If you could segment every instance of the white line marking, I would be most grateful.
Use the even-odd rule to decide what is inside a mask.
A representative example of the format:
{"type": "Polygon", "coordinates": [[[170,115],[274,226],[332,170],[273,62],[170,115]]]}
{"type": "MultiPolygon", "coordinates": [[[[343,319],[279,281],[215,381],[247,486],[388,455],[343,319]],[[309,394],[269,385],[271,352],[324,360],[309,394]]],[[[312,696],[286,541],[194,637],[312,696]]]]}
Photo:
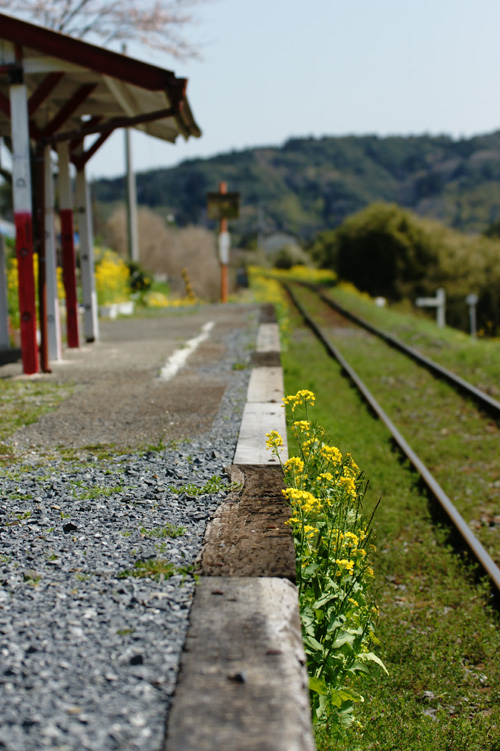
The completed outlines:
{"type": "Polygon", "coordinates": [[[214,322],[208,322],[203,325],[201,333],[196,337],[190,340],[181,348],[174,352],[167,361],[165,365],[160,371],[159,378],[165,381],[172,379],[178,372],[182,368],[190,354],[197,349],[199,345],[207,339],[214,325],[214,322]]]}

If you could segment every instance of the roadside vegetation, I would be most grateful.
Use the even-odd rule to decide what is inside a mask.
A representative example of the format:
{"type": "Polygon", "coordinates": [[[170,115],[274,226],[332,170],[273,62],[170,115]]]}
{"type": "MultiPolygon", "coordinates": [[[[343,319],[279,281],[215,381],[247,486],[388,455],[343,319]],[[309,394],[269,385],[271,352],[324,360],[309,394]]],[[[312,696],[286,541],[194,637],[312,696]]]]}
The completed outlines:
{"type": "MultiPolygon", "coordinates": [[[[286,394],[308,389],[316,394],[316,418],[330,440],[343,454],[352,454],[368,482],[362,512],[368,517],[381,500],[372,524],[378,545],[374,557],[377,603],[381,611],[375,629],[380,642],[377,651],[389,673],[376,675],[360,691],[366,700],[357,706],[356,716],[359,723],[348,728],[340,741],[336,739],[336,721],[316,723],[318,751],[362,751],[372,749],[405,751],[447,749],[455,751],[497,751],[500,747],[500,622],[488,584],[480,579],[475,565],[457,545],[447,525],[409,467],[395,451],[385,427],[378,423],[340,372],[338,365],[328,358],[294,311],[289,312],[288,348],[282,353],[286,394]]],[[[490,424],[494,440],[488,442],[488,429],[475,427],[474,406],[458,407],[441,385],[424,384],[424,415],[412,414],[416,408],[410,398],[425,377],[404,371],[397,352],[386,350],[383,356],[362,335],[337,333],[339,347],[371,385],[382,405],[396,421],[405,419],[411,438],[445,487],[454,501],[465,489],[466,501],[462,513],[470,506],[473,519],[488,530],[490,551],[499,550],[500,526],[481,523],[481,510],[500,514],[498,486],[498,427],[490,424]],[[474,467],[478,470],[469,484],[468,477],[474,467]]],[[[468,363],[468,349],[483,346],[487,352],[492,342],[471,342],[465,337],[455,340],[455,332],[437,330],[430,322],[408,316],[400,326],[411,340],[413,336],[432,346],[431,326],[437,341],[448,342],[449,367],[459,351],[468,363]]],[[[300,455],[292,432],[289,436],[291,454],[300,455]]],[[[389,311],[379,311],[369,301],[377,317],[389,314],[395,322],[398,317],[389,311]]]]}
{"type": "Polygon", "coordinates": [[[438,288],[445,289],[447,304],[447,320],[450,325],[467,331],[469,327],[469,309],[465,298],[471,293],[477,294],[477,319],[479,328],[490,334],[500,330],[500,244],[497,227],[485,231],[489,234],[477,235],[466,234],[433,220],[423,218],[395,204],[376,203],[349,217],[337,228],[318,234],[310,248],[311,255],[320,266],[335,271],[340,279],[353,283],[358,289],[373,296],[383,296],[391,302],[406,301],[413,304],[419,296],[434,296],[438,288]]]}

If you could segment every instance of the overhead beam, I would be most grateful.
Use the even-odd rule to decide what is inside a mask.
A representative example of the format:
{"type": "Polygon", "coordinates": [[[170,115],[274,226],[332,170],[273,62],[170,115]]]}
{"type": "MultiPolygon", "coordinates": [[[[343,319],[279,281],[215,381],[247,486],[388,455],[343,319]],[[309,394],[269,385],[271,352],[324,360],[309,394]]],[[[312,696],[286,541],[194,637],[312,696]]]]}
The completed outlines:
{"type": "Polygon", "coordinates": [[[113,118],[100,125],[85,125],[72,131],[63,132],[52,135],[43,135],[43,140],[47,143],[54,144],[66,141],[71,141],[89,135],[111,131],[117,128],[126,127],[133,127],[140,124],[175,116],[179,115],[179,107],[175,106],[132,117],[121,117],[113,118]]]}
{"type": "Polygon", "coordinates": [[[72,163],[76,166],[77,170],[81,170],[86,165],[89,160],[105,142],[112,134],[111,130],[104,133],[94,141],[92,145],[87,151],[83,152],[78,155],[73,155],[71,158],[72,163]]]}
{"type": "MultiPolygon", "coordinates": [[[[97,84],[84,84],[78,89],[49,123],[45,128],[40,131],[40,139],[49,144],[48,137],[52,136],[74,113],[83,103],[94,90],[97,84]]],[[[58,140],[68,140],[67,138],[58,140]]]]}
{"type": "Polygon", "coordinates": [[[57,85],[64,75],[61,71],[57,73],[49,73],[40,85],[30,96],[28,102],[28,113],[30,117],[36,112],[38,108],[45,100],[57,85]]]}

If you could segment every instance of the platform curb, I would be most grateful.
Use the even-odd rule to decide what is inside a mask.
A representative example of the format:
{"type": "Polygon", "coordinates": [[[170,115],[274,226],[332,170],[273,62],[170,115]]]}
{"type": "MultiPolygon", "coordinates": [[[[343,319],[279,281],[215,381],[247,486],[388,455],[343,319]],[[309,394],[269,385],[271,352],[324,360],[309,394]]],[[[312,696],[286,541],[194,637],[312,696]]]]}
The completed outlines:
{"type": "Polygon", "coordinates": [[[207,530],[204,549],[198,562],[201,574],[195,592],[188,631],[168,724],[164,751],[315,751],[310,713],[306,659],[302,642],[297,588],[293,582],[295,557],[291,532],[284,524],[287,512],[276,488],[276,477],[280,474],[277,460],[266,448],[266,432],[277,430],[284,439],[282,462],[287,458],[285,411],[283,407],[283,379],[279,346],[279,333],[273,306],[262,306],[256,351],[252,357],[252,371],[232,473],[243,477],[253,469],[262,476],[261,497],[250,498],[260,523],[250,524],[244,484],[239,495],[223,505],[207,530]],[[251,537],[252,561],[243,560],[239,550],[248,550],[249,533],[251,537]],[[268,547],[272,549],[271,558],[252,553],[268,547]],[[247,548],[239,547],[245,537],[247,548]],[[261,518],[268,513],[267,525],[261,518]]]}

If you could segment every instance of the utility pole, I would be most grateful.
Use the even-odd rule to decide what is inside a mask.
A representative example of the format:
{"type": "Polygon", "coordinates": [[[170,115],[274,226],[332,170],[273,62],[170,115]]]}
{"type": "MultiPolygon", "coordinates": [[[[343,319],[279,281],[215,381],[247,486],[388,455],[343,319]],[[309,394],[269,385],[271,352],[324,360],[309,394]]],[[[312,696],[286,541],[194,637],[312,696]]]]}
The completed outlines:
{"type": "MultiPolygon", "coordinates": [[[[131,133],[129,128],[124,128],[124,135],[125,155],[126,177],[126,192],[127,224],[128,256],[130,261],[139,263],[139,244],[138,233],[137,210],[137,200],[135,175],[133,170],[131,138],[131,133]]],[[[121,46],[123,54],[126,54],[126,45],[121,46]]]]}
{"type": "MultiPolygon", "coordinates": [[[[226,304],[228,297],[228,267],[229,261],[230,239],[227,227],[228,226],[226,217],[221,217],[220,220],[219,245],[219,251],[221,267],[221,302],[226,304]]],[[[227,184],[224,182],[220,182],[219,191],[221,195],[227,194],[227,184]]]]}

